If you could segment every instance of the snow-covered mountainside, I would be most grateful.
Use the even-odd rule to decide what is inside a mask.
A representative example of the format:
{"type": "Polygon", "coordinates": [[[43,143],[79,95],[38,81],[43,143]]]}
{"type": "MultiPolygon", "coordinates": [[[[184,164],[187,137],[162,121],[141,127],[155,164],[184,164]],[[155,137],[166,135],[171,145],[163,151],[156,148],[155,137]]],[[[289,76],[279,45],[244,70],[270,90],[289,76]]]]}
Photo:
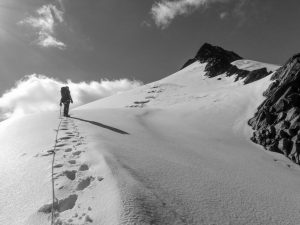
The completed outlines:
{"type": "MultiPolygon", "coordinates": [[[[278,153],[262,151],[262,147],[251,142],[251,127],[246,124],[263,100],[263,93],[271,82],[270,75],[245,85],[244,81],[250,76],[237,78],[238,74],[229,75],[225,72],[212,77],[207,75],[207,63],[196,60],[180,71],[163,79],[127,92],[96,101],[72,110],[72,118],[59,118],[59,112],[52,112],[3,121],[0,125],[0,147],[1,151],[0,166],[0,223],[14,225],[36,225],[51,224],[52,198],[52,153],[57,128],[58,133],[54,161],[54,224],[101,224],[106,225],[129,224],[250,224],[297,224],[300,219],[300,168],[278,153]]],[[[279,67],[246,60],[229,62],[241,69],[249,72],[266,67],[268,73],[279,67]]]]}

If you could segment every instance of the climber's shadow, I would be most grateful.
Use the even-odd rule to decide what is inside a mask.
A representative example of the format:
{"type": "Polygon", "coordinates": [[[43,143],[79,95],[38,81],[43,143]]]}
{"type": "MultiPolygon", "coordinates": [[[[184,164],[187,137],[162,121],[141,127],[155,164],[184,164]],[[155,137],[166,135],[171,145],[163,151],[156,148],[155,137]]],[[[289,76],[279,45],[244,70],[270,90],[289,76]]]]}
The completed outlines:
{"type": "Polygon", "coordinates": [[[120,134],[125,134],[129,135],[130,134],[122,130],[106,125],[98,122],[92,121],[87,120],[75,117],[73,117],[71,116],[70,118],[78,120],[85,122],[90,123],[97,126],[113,131],[120,134]]]}

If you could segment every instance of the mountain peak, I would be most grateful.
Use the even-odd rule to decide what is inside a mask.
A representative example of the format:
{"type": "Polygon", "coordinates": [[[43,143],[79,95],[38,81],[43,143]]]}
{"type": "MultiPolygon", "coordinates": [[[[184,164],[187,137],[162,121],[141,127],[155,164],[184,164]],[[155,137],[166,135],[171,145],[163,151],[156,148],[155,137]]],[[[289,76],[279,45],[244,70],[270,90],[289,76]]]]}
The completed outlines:
{"type": "Polygon", "coordinates": [[[228,51],[218,46],[214,46],[208,43],[204,43],[199,50],[196,55],[195,58],[201,62],[209,62],[214,60],[218,60],[228,63],[230,63],[237,60],[242,59],[242,57],[235,53],[231,51],[228,51]]]}
{"type": "Polygon", "coordinates": [[[207,75],[210,77],[216,76],[221,74],[225,72],[231,66],[231,62],[242,59],[242,57],[235,53],[231,51],[228,51],[218,46],[214,46],[208,43],[204,43],[200,48],[194,58],[190,59],[183,65],[182,69],[195,62],[196,61],[198,61],[202,63],[208,63],[206,69],[208,73],[207,75]]]}
{"type": "Polygon", "coordinates": [[[226,76],[230,76],[235,75],[235,81],[240,79],[244,79],[245,84],[258,80],[268,75],[269,73],[266,68],[262,68],[250,71],[242,69],[240,69],[236,66],[232,64],[232,62],[243,59],[243,58],[234,52],[226,50],[218,46],[214,46],[208,43],[204,43],[198,51],[195,57],[189,60],[183,65],[182,69],[197,61],[201,63],[206,63],[205,69],[207,77],[214,77],[222,74],[226,74],[226,76]]]}

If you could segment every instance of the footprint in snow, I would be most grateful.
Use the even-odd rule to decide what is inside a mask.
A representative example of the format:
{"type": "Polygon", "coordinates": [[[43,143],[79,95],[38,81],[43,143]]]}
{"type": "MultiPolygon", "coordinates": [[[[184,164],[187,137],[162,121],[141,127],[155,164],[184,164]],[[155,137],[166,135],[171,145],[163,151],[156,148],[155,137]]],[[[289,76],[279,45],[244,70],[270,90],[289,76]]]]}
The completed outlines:
{"type": "Polygon", "coordinates": [[[145,99],[155,99],[155,96],[146,96],[145,99]]]}
{"type": "Polygon", "coordinates": [[[66,136],[68,137],[63,137],[58,140],[62,140],[60,141],[71,139],[71,137],[66,136]]]}
{"type": "Polygon", "coordinates": [[[79,151],[74,152],[73,153],[72,152],[73,156],[77,156],[81,154],[83,152],[79,151]]]}
{"type": "Polygon", "coordinates": [[[134,104],[145,104],[149,102],[151,100],[146,100],[142,101],[135,101],[134,104]]]}
{"type": "Polygon", "coordinates": [[[85,222],[88,222],[92,223],[93,221],[89,215],[86,215],[85,220],[85,222]]]}
{"type": "Polygon", "coordinates": [[[63,167],[63,164],[58,164],[53,167],[54,168],[59,168],[63,167]]]}
{"type": "Polygon", "coordinates": [[[84,179],[81,180],[78,184],[76,190],[83,190],[89,186],[94,179],[94,177],[90,177],[92,176],[88,177],[84,179]]]}
{"type": "Polygon", "coordinates": [[[87,164],[83,164],[79,167],[79,171],[84,171],[89,170],[89,166],[87,164]]]}
{"type": "MultiPolygon", "coordinates": [[[[37,154],[33,157],[43,157],[52,156],[53,154],[53,150],[52,152],[48,152],[43,154],[37,154]]],[[[59,149],[55,150],[58,151],[59,151],[59,149]]]]}
{"type": "Polygon", "coordinates": [[[64,171],[63,173],[67,178],[71,180],[75,180],[77,171],[75,170],[71,170],[73,171],[66,170],[68,171],[64,171]]]}
{"type": "Polygon", "coordinates": [[[62,147],[68,144],[59,144],[55,146],[58,147],[62,147]]]}
{"type": "Polygon", "coordinates": [[[69,160],[68,162],[71,164],[76,164],[76,160],[69,160]]]}
{"type": "Polygon", "coordinates": [[[72,150],[72,148],[68,148],[64,151],[67,152],[71,152],[72,150]]]}
{"type": "MultiPolygon", "coordinates": [[[[54,210],[59,212],[63,212],[67,210],[71,209],[75,206],[78,196],[79,195],[73,194],[63,199],[59,200],[54,203],[54,210]]],[[[38,211],[38,212],[47,213],[51,213],[52,211],[52,203],[42,206],[38,211]]]]}

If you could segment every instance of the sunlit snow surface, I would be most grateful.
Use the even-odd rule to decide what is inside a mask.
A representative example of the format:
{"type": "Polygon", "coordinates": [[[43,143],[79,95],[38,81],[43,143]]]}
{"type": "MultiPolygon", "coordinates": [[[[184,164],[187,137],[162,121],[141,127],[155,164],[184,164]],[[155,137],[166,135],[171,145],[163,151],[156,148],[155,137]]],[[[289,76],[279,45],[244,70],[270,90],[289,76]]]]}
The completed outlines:
{"type": "MultiPolygon", "coordinates": [[[[267,152],[249,141],[251,131],[246,123],[263,99],[262,92],[270,85],[269,77],[244,86],[241,81],[234,83],[234,77],[228,78],[223,75],[213,78],[204,77],[205,64],[196,63],[164,79],[124,93],[106,98],[72,110],[72,118],[64,119],[59,134],[58,149],[55,162],[55,193],[60,202],[56,219],[63,224],[101,224],[106,225],[129,224],[255,224],[298,224],[300,220],[300,169],[281,155],[267,152]]],[[[59,121],[58,112],[27,116],[20,119],[4,121],[0,126],[0,146],[1,150],[0,167],[0,224],[21,225],[50,224],[50,213],[38,212],[41,208],[45,210],[52,199],[51,184],[51,155],[47,155],[47,150],[53,149],[56,128],[59,121]]]]}
{"type": "Polygon", "coordinates": [[[268,72],[272,71],[272,72],[278,69],[279,67],[279,66],[271,64],[258,62],[257,61],[249,60],[241,59],[243,60],[238,60],[231,63],[231,64],[236,66],[240,69],[242,69],[246,70],[251,71],[263,68],[266,68],[268,72]]]}

